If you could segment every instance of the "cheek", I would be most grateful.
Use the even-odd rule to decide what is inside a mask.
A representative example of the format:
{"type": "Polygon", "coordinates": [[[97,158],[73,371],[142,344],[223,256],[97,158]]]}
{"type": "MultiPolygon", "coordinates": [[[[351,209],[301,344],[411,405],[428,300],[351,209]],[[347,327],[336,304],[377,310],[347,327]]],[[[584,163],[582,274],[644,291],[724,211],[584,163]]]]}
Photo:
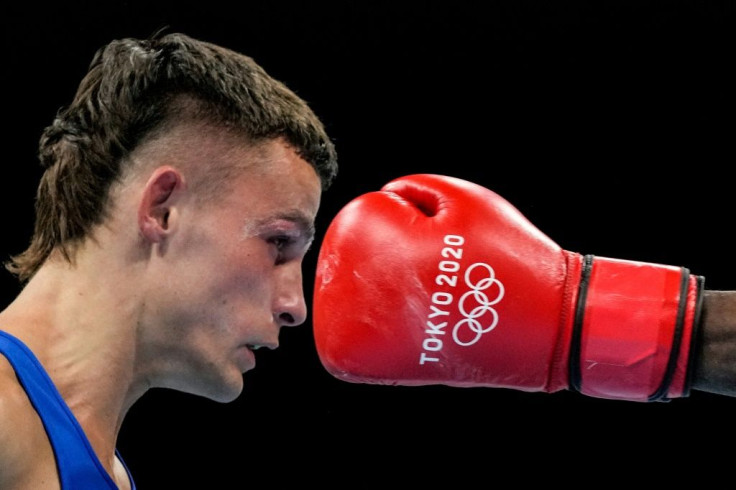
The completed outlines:
{"type": "Polygon", "coordinates": [[[259,238],[236,239],[234,233],[224,233],[222,228],[218,232],[212,229],[208,230],[209,234],[201,233],[198,240],[188,236],[187,247],[182,247],[175,264],[168,271],[170,275],[166,280],[169,288],[175,291],[180,301],[188,304],[180,306],[195,315],[232,315],[231,310],[237,311],[249,307],[262,307],[269,300],[268,293],[275,265],[270,246],[259,238]]]}
{"type": "Polygon", "coordinates": [[[222,256],[225,260],[218,265],[219,272],[214,274],[217,278],[216,282],[211,285],[216,292],[216,298],[220,298],[225,305],[245,305],[249,304],[262,305],[268,301],[268,294],[274,269],[273,261],[266,250],[262,250],[252,248],[241,248],[230,253],[222,256]]]}

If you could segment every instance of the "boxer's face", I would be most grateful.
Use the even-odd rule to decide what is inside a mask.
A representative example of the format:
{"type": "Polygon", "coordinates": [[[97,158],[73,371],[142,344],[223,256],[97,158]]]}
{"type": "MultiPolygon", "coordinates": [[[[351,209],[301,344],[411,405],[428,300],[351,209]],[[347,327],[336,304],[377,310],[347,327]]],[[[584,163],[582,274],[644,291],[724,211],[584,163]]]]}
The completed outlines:
{"type": "MultiPolygon", "coordinates": [[[[315,170],[282,142],[268,142],[259,152],[260,163],[244,171],[229,183],[229,188],[202,205],[183,198],[176,213],[172,213],[172,232],[161,258],[148,276],[156,287],[150,288],[147,315],[154,320],[145,337],[146,355],[150,364],[156,366],[150,378],[153,386],[164,386],[200,395],[223,402],[235,399],[242,391],[243,373],[255,367],[254,349],[278,347],[280,327],[302,324],[307,314],[302,285],[302,260],[313,240],[313,224],[320,204],[321,184],[315,170]]],[[[253,159],[253,152],[230,147],[227,151],[211,155],[210,158],[253,159]]]]}

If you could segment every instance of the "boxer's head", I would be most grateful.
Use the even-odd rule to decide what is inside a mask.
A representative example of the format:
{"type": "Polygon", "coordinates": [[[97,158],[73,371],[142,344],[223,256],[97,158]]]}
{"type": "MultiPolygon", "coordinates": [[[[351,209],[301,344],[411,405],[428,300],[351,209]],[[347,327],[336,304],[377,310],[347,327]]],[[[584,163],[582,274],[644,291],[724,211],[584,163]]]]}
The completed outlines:
{"type": "Polygon", "coordinates": [[[135,321],[136,358],[149,386],[173,388],[223,402],[232,400],[242,392],[243,373],[255,367],[254,350],[278,348],[281,327],[303,324],[307,314],[302,283],[302,263],[314,236],[314,222],[320,205],[322,182],[317,172],[284,139],[269,139],[256,144],[244,144],[242,136],[208,124],[182,123],[140,146],[131,156],[135,170],[127,173],[110,191],[113,203],[105,222],[76,253],[80,271],[109,269],[125,313],[135,321]],[[219,176],[211,177],[200,168],[205,161],[216,168],[219,176]]]}
{"type": "MultiPolygon", "coordinates": [[[[43,132],[39,147],[40,162],[45,170],[37,193],[35,229],[28,249],[14,258],[6,267],[23,281],[27,281],[53,252],[67,260],[73,259],[75,247],[88,238],[94,227],[104,222],[110,205],[110,188],[127,173],[134,160],[130,157],[138,147],[186,121],[220,127],[253,143],[280,138],[316,170],[324,189],[329,186],[337,171],[335,150],[321,123],[307,104],[283,84],[272,78],[250,57],[176,33],[143,40],[125,39],[114,41],[97,52],[71,104],[60,111],[51,125],[43,132]]],[[[210,167],[199,170],[201,191],[215,189],[237,169],[210,167]]]]}

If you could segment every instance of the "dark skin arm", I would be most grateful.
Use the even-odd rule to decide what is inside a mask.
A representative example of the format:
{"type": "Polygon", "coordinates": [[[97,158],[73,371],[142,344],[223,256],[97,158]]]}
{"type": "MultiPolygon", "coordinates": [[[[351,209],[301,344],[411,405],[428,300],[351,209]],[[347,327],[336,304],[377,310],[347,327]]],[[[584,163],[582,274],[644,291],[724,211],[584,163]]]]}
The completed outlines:
{"type": "Polygon", "coordinates": [[[729,396],[736,396],[736,291],[705,291],[701,329],[701,339],[697,346],[695,363],[691,389],[729,396]]]}

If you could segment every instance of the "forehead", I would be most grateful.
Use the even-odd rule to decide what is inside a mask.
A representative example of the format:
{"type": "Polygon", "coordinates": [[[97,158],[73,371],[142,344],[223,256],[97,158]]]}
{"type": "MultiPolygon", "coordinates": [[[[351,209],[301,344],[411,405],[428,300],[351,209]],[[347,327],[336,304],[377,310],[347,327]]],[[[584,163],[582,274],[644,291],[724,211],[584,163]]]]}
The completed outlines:
{"type": "Polygon", "coordinates": [[[307,225],[314,221],[319,207],[321,194],[321,182],[315,169],[305,161],[288,145],[280,140],[272,140],[255,145],[231,148],[222,158],[228,159],[238,170],[232,173],[228,183],[223,186],[222,202],[231,207],[242,210],[250,219],[263,223],[273,219],[287,219],[307,225]]]}

